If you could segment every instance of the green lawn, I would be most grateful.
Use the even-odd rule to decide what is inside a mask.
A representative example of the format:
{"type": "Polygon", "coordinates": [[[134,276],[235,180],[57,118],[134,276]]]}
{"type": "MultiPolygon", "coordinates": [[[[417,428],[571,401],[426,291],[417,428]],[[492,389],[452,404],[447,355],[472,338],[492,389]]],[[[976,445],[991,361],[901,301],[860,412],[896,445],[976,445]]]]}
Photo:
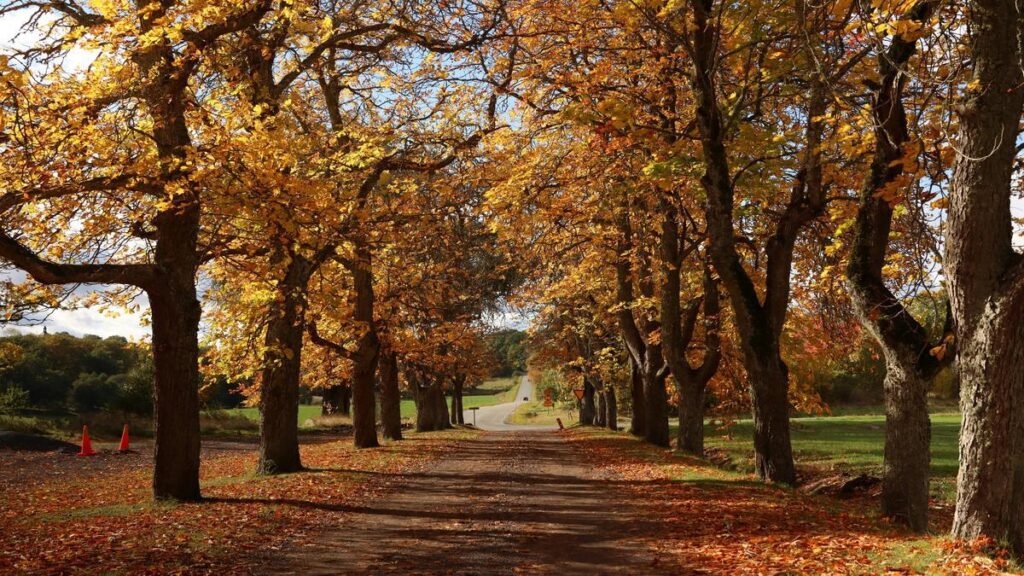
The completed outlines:
{"type": "MultiPolygon", "coordinates": [[[[517,392],[520,376],[487,380],[479,386],[464,393],[464,407],[467,408],[490,405],[513,401],[517,392]]],[[[318,418],[321,414],[321,405],[299,405],[298,422],[301,427],[307,420],[318,418]]],[[[259,410],[255,407],[246,407],[222,411],[232,415],[240,415],[255,421],[259,421],[259,410]]],[[[406,418],[414,418],[416,414],[415,402],[411,398],[401,400],[401,417],[406,418]]]]}
{"type": "MultiPolygon", "coordinates": [[[[807,465],[840,471],[881,473],[883,459],[885,416],[879,415],[801,417],[790,420],[794,456],[799,465],[807,465]]],[[[931,462],[933,495],[947,501],[953,497],[958,463],[958,440],[960,416],[954,413],[940,413],[931,415],[932,429],[931,462]]],[[[725,429],[713,424],[706,424],[705,433],[707,447],[724,450],[741,469],[752,469],[753,450],[752,445],[752,421],[742,420],[725,429]]]]}
{"type": "MultiPolygon", "coordinates": [[[[298,420],[301,426],[307,419],[309,419],[321,416],[321,405],[299,405],[298,420]]],[[[240,415],[255,421],[259,421],[259,409],[256,407],[244,407],[232,409],[222,411],[232,415],[240,415]]]]}

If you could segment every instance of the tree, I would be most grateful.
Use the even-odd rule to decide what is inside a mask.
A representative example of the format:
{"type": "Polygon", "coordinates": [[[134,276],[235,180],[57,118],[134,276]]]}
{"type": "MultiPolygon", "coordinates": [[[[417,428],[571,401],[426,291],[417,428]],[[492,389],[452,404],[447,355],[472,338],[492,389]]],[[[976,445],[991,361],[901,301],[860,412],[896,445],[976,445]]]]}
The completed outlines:
{"type": "Polygon", "coordinates": [[[0,257],[42,284],[104,284],[133,287],[146,293],[150,302],[156,387],[156,432],[153,489],[156,498],[199,500],[198,327],[201,311],[194,280],[203,258],[199,241],[204,186],[196,169],[193,124],[188,114],[194,78],[223,37],[257,23],[271,8],[270,1],[222,8],[184,19],[174,17],[188,4],[151,1],[100,9],[63,1],[10,2],[0,12],[2,16],[18,10],[36,10],[60,15],[41,45],[21,52],[22,73],[8,74],[3,95],[5,123],[2,179],[6,189],[0,201],[3,212],[0,257]],[[80,73],[57,69],[44,80],[26,71],[35,63],[45,66],[79,45],[100,50],[93,65],[80,73]],[[85,227],[68,226],[63,233],[51,234],[70,214],[61,210],[70,204],[78,207],[71,212],[85,227]],[[54,215],[55,219],[25,218],[29,206],[54,215]],[[147,39],[139,42],[123,42],[126,35],[147,39]]]}
{"type": "MultiPolygon", "coordinates": [[[[874,142],[874,153],[861,189],[853,242],[847,271],[853,304],[860,322],[875,339],[885,355],[886,440],[882,500],[883,513],[919,531],[927,529],[930,426],[927,403],[928,385],[943,364],[954,356],[953,351],[932,352],[939,344],[932,343],[926,330],[886,285],[884,274],[895,210],[894,189],[904,184],[904,174],[916,161],[915,154],[921,152],[920,144],[910,141],[903,95],[908,76],[904,70],[915,53],[919,28],[911,28],[907,34],[896,34],[877,59],[880,82],[873,85],[870,97],[874,142]]],[[[924,1],[911,5],[906,13],[897,13],[898,22],[920,27],[928,24],[936,8],[936,2],[924,1]]]]}
{"type": "Polygon", "coordinates": [[[1024,258],[1012,248],[1013,223],[1010,207],[1011,183],[1014,173],[1024,93],[1019,88],[1022,81],[1020,38],[1022,17],[1013,1],[974,1],[965,7],[971,74],[957,109],[958,122],[957,151],[949,197],[946,236],[945,270],[955,331],[961,386],[962,421],[956,510],[952,533],[959,538],[986,536],[1009,545],[1017,557],[1024,555],[1024,480],[1021,470],[1024,454],[1020,439],[1024,431],[1024,372],[1020,369],[1024,355],[1024,258]]]}

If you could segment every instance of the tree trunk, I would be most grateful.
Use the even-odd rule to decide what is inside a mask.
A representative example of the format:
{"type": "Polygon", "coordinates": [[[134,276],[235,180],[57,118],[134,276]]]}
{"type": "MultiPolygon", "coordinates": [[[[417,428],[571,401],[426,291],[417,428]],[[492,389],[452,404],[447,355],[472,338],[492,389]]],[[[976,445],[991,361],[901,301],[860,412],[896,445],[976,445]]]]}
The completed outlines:
{"type": "Polygon", "coordinates": [[[662,200],[663,219],[660,241],[660,252],[662,257],[661,316],[663,353],[677,387],[679,428],[677,434],[677,450],[703,457],[703,435],[704,397],[707,384],[718,370],[721,357],[719,331],[720,300],[718,287],[709,268],[705,265],[702,297],[692,300],[684,311],[681,306],[681,287],[680,270],[684,258],[677,209],[669,201],[662,200]],[[700,365],[694,369],[687,357],[687,351],[693,339],[698,316],[702,307],[704,315],[704,354],[700,365]]]}
{"type": "Polygon", "coordinates": [[[614,386],[609,386],[606,388],[605,399],[605,405],[606,411],[605,424],[608,429],[613,430],[618,430],[618,423],[617,400],[614,386]]]}
{"type": "Polygon", "coordinates": [[[437,403],[433,397],[436,393],[434,386],[430,385],[416,388],[416,405],[417,409],[416,420],[416,431],[420,432],[433,431],[438,429],[438,422],[440,418],[437,413],[437,403]]]}
{"type": "MultiPolygon", "coordinates": [[[[660,331],[659,323],[641,314],[639,324],[633,312],[635,301],[633,285],[635,279],[644,298],[652,298],[654,289],[649,261],[641,258],[639,274],[633,270],[629,254],[633,247],[629,199],[625,195],[615,221],[619,234],[615,266],[616,272],[616,299],[620,307],[616,312],[617,321],[632,363],[636,369],[634,387],[639,386],[642,394],[633,398],[642,402],[633,405],[634,415],[641,409],[643,437],[646,441],[659,446],[669,446],[669,434],[666,391],[663,384],[667,373],[658,338],[653,336],[660,331]]],[[[639,429],[634,426],[634,434],[639,429]]]]}
{"type": "Polygon", "coordinates": [[[458,425],[464,424],[463,406],[462,402],[463,396],[463,390],[465,378],[462,376],[457,376],[453,381],[453,385],[451,403],[451,424],[458,425]]]}
{"type": "Polygon", "coordinates": [[[303,344],[306,301],[305,294],[311,266],[309,261],[297,255],[290,255],[290,262],[285,262],[289,255],[281,252],[270,264],[286,266],[284,277],[277,283],[277,301],[270,309],[265,341],[264,363],[260,383],[260,441],[257,474],[289,473],[302,470],[298,441],[298,412],[302,346],[303,344]]]}
{"type": "Polygon", "coordinates": [[[580,425],[590,426],[594,425],[596,410],[594,399],[595,389],[588,378],[584,377],[584,394],[580,408],[580,425]]]}
{"type": "Polygon", "coordinates": [[[416,399],[417,403],[417,413],[416,430],[420,432],[444,430],[450,427],[450,419],[443,389],[438,381],[425,386],[418,386],[416,399]]]}
{"type": "Polygon", "coordinates": [[[465,382],[463,377],[457,384],[458,404],[458,424],[463,425],[465,424],[465,418],[464,414],[465,410],[464,403],[464,386],[465,382]]]}
{"type": "Polygon", "coordinates": [[[401,423],[401,410],[400,406],[401,400],[399,387],[397,356],[392,350],[386,350],[383,354],[380,366],[381,380],[381,399],[380,397],[382,431],[385,438],[396,440],[402,440],[401,423]]]}
{"type": "Polygon", "coordinates": [[[961,384],[961,425],[957,504],[952,531],[953,537],[969,539],[984,535],[1009,546],[1017,558],[1024,558],[1024,369],[1024,258],[1013,250],[1013,228],[1010,202],[1022,103],[1021,49],[1018,43],[1022,19],[1014,2],[989,0],[968,3],[973,88],[968,88],[959,107],[958,155],[954,167],[946,232],[945,272],[955,326],[961,384]]]}
{"type": "Polygon", "coordinates": [[[353,365],[352,394],[352,416],[354,432],[354,445],[358,448],[367,448],[379,446],[376,431],[376,411],[375,388],[376,354],[376,346],[372,344],[366,344],[366,349],[356,353],[353,365]]]}
{"type": "Polygon", "coordinates": [[[438,430],[448,429],[451,428],[450,420],[451,416],[445,396],[444,389],[442,382],[440,380],[435,384],[437,391],[436,395],[433,396],[437,404],[437,410],[439,421],[438,430]]]}
{"type": "Polygon", "coordinates": [[[353,359],[352,402],[354,437],[354,445],[359,448],[379,447],[376,431],[375,377],[380,347],[374,315],[374,296],[371,251],[364,241],[359,240],[355,244],[356,260],[351,270],[355,295],[354,319],[359,323],[362,332],[357,340],[353,359]]]}
{"type": "Polygon", "coordinates": [[[349,386],[342,384],[336,384],[332,386],[324,386],[324,400],[321,404],[321,416],[330,416],[338,413],[341,409],[341,399],[342,389],[349,386]]]}
{"type": "Polygon", "coordinates": [[[796,483],[796,476],[791,447],[789,419],[788,382],[788,371],[781,358],[775,357],[775,361],[763,366],[756,366],[762,371],[752,372],[748,369],[750,376],[754,426],[755,468],[758,477],[767,481],[780,482],[792,485],[796,483]]]}
{"type": "Polygon", "coordinates": [[[653,445],[665,447],[670,446],[670,436],[668,414],[668,398],[665,383],[665,376],[660,369],[663,365],[660,346],[656,345],[648,345],[646,355],[645,366],[642,372],[644,388],[644,397],[646,405],[644,411],[646,419],[645,426],[645,440],[653,445]]]}
{"type": "Polygon", "coordinates": [[[341,387],[339,395],[340,402],[338,408],[339,413],[346,416],[351,416],[352,392],[352,388],[349,384],[341,387]]]}
{"type": "MultiPolygon", "coordinates": [[[[882,501],[883,514],[918,531],[927,530],[930,422],[927,411],[927,388],[938,369],[937,362],[928,352],[931,347],[925,330],[887,287],[883,275],[888,248],[894,208],[880,192],[893,185],[903,173],[903,147],[908,139],[907,118],[902,97],[906,75],[904,69],[916,50],[916,41],[897,34],[878,60],[880,82],[871,92],[872,114],[875,124],[875,149],[871,164],[861,188],[852,249],[847,271],[851,300],[860,322],[882,348],[886,361],[885,398],[887,419],[882,501]]],[[[936,2],[922,1],[906,14],[905,18],[921,23],[929,21],[936,2]]]]}
{"type": "Polygon", "coordinates": [[[716,80],[720,33],[714,13],[715,0],[695,0],[690,3],[693,19],[691,38],[694,70],[691,78],[705,171],[700,181],[707,194],[705,213],[707,223],[708,251],[731,301],[745,366],[750,383],[755,429],[754,441],[758,475],[762,480],[794,484],[796,479],[789,434],[788,371],[780,353],[780,339],[788,309],[794,247],[801,230],[823,213],[826,199],[821,160],[821,143],[828,100],[825,96],[825,81],[816,73],[809,81],[802,165],[794,180],[789,200],[765,246],[765,286],[763,304],[754,281],[748,273],[736,247],[733,177],[725,144],[726,132],[718,99],[716,80]]]}
{"type": "Polygon", "coordinates": [[[595,412],[594,425],[598,427],[605,427],[606,411],[606,405],[605,394],[603,391],[596,394],[596,408],[595,412]]]}
{"type": "Polygon", "coordinates": [[[640,369],[636,362],[631,358],[630,360],[631,376],[630,382],[631,404],[632,409],[631,418],[630,433],[635,436],[642,437],[645,435],[645,428],[646,418],[645,411],[646,401],[644,397],[643,381],[640,375],[640,369]]]}
{"type": "Polygon", "coordinates": [[[680,381],[677,407],[679,424],[677,435],[677,450],[700,457],[704,457],[704,417],[705,383],[696,378],[685,377],[680,381]]]}
{"type": "Polygon", "coordinates": [[[918,531],[925,531],[927,526],[929,487],[930,439],[930,421],[927,406],[927,395],[928,381],[920,376],[913,362],[900,362],[887,356],[887,368],[885,381],[886,415],[886,431],[882,488],[882,509],[884,514],[918,531]]]}
{"type": "Polygon", "coordinates": [[[152,348],[155,373],[155,428],[153,490],[155,498],[194,501],[200,499],[199,472],[200,446],[199,409],[198,332],[201,310],[195,287],[195,272],[198,266],[196,248],[198,233],[199,209],[196,203],[178,207],[175,215],[163,214],[156,220],[160,234],[155,253],[155,262],[161,272],[158,285],[148,290],[152,319],[152,348]]]}
{"type": "MultiPolygon", "coordinates": [[[[157,231],[153,261],[158,271],[157,284],[147,290],[150,300],[152,324],[152,346],[155,374],[155,426],[153,491],[156,499],[200,500],[199,473],[200,441],[198,389],[200,385],[198,335],[201,308],[195,287],[196,275],[200,263],[197,250],[201,215],[200,192],[181,172],[192,144],[186,120],[184,88],[168,90],[171,76],[180,64],[174,56],[174,48],[167,42],[159,41],[133,58],[144,76],[153,80],[141,93],[152,119],[151,135],[156,145],[166,197],[171,199],[169,208],[160,212],[152,221],[157,231]],[[171,183],[180,185],[181,192],[172,192],[171,183]]],[[[142,28],[147,31],[156,26],[161,10],[154,10],[143,19],[142,28]]]]}
{"type": "Polygon", "coordinates": [[[199,421],[198,327],[201,309],[190,276],[188,281],[180,277],[177,287],[149,294],[152,318],[152,344],[155,373],[155,465],[153,479],[154,496],[158,499],[173,499],[183,501],[200,500],[199,473],[200,438],[199,421]]]}
{"type": "MultiPolygon", "coordinates": [[[[1017,559],[1024,558],[1024,455],[1021,444],[1024,433],[1024,369],[1024,321],[1024,298],[1019,294],[1014,298],[1005,300],[1005,307],[998,305],[986,310],[986,318],[960,343],[958,363],[962,380],[962,403],[963,420],[961,425],[957,504],[953,527],[953,536],[965,539],[987,536],[1009,546],[1017,559]]],[[[1019,274],[1016,280],[1024,286],[1024,275],[1019,274]]]]}

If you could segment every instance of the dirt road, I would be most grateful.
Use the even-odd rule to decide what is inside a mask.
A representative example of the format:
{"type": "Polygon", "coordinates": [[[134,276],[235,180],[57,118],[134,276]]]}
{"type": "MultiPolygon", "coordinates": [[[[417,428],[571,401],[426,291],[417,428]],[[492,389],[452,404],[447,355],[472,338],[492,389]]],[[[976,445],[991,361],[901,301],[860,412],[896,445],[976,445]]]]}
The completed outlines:
{"type": "Polygon", "coordinates": [[[337,516],[336,528],[290,550],[267,567],[268,574],[442,574],[465,575],[542,574],[678,574],[697,573],[682,566],[659,563],[650,549],[662,528],[639,492],[627,490],[625,483],[595,469],[555,431],[487,432],[465,444],[423,472],[379,478],[390,485],[388,491],[376,500],[360,506],[331,509],[337,516]]]}

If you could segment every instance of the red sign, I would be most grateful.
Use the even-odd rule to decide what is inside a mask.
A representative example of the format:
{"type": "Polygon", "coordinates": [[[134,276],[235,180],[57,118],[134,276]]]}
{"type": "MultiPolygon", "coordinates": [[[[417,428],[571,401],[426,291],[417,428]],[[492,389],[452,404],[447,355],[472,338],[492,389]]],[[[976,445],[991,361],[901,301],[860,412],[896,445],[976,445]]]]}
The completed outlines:
{"type": "Polygon", "coordinates": [[[553,407],[552,390],[553,389],[547,388],[544,391],[544,401],[543,405],[546,407],[553,407]]]}
{"type": "Polygon", "coordinates": [[[578,400],[582,400],[584,396],[585,392],[584,389],[574,389],[573,391],[575,395],[578,400]]]}

